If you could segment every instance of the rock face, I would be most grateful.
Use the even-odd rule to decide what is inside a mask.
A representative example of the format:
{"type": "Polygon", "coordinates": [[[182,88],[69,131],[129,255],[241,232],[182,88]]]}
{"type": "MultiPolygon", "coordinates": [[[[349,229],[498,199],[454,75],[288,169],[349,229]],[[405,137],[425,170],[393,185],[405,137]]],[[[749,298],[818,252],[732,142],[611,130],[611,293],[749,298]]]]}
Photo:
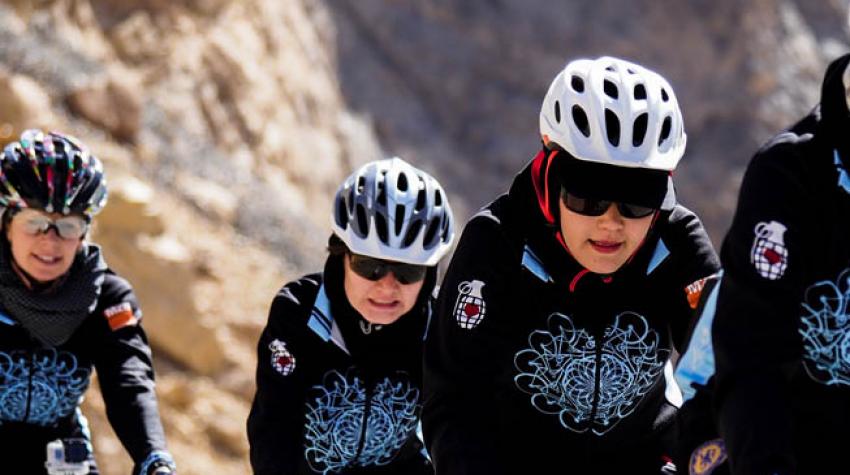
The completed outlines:
{"type": "Polygon", "coordinates": [[[403,2],[384,0],[365,0],[354,2],[328,2],[337,24],[340,73],[344,94],[355,109],[372,117],[383,145],[433,169],[452,195],[462,195],[473,211],[506,189],[512,176],[539,149],[538,112],[549,83],[568,60],[580,57],[619,56],[645,65],[669,78],[681,103],[689,136],[688,151],[676,175],[680,199],[702,215],[717,245],[730,221],[742,168],[760,144],[780,129],[788,126],[817,102],[820,79],[827,62],[848,50],[847,1],[821,2],[786,0],[679,2],[574,0],[556,4],[544,0],[472,2],[403,2]]]}
{"type": "MultiPolygon", "coordinates": [[[[102,245],[110,266],[133,283],[144,313],[143,321],[155,354],[162,415],[169,442],[183,474],[248,474],[245,423],[253,394],[256,344],[274,294],[283,283],[321,266],[332,193],[355,165],[382,156],[370,124],[348,110],[337,79],[332,19],[322,4],[309,1],[244,1],[196,0],[174,1],[47,0],[36,2],[0,2],[0,146],[17,137],[25,127],[38,127],[69,132],[83,140],[106,164],[111,201],[96,221],[92,239],[102,245]]],[[[103,474],[129,473],[132,463],[106,423],[102,401],[96,390],[88,394],[85,410],[91,420],[99,463],[103,474]]]]}
{"type": "MultiPolygon", "coordinates": [[[[742,169],[757,145],[817,102],[819,80],[826,62],[847,50],[846,1],[777,0],[677,2],[578,0],[556,6],[545,0],[470,2],[215,0],[0,0],[0,146],[31,126],[66,131],[81,138],[105,161],[110,187],[110,203],[96,221],[93,239],[102,244],[110,266],[134,283],[156,359],[161,410],[170,444],[183,474],[249,474],[244,426],[254,389],[255,346],[274,292],[286,281],[321,267],[332,194],[340,181],[359,163],[383,156],[382,147],[431,171],[446,186],[460,220],[507,188],[510,179],[538,148],[537,113],[548,83],[569,58],[610,54],[641,62],[670,78],[683,107],[690,149],[677,175],[680,198],[703,216],[717,244],[728,224],[742,169]]],[[[103,474],[129,473],[132,463],[108,426],[98,391],[91,390],[84,407],[92,422],[96,450],[103,474]]]]}

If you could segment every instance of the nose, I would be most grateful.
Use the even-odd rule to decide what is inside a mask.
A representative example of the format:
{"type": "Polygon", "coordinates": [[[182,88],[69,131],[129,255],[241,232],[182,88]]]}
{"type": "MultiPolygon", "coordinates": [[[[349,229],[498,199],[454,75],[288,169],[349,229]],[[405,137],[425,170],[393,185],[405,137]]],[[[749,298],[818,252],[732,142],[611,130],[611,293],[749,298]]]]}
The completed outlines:
{"type": "Polygon", "coordinates": [[[600,227],[605,229],[612,230],[621,229],[624,225],[624,218],[620,213],[616,203],[611,203],[605,213],[600,216],[597,222],[600,227]]]}
{"type": "Polygon", "coordinates": [[[391,271],[384,276],[377,281],[376,280],[376,285],[380,288],[387,290],[393,290],[401,285],[398,281],[394,273],[391,271]]]}

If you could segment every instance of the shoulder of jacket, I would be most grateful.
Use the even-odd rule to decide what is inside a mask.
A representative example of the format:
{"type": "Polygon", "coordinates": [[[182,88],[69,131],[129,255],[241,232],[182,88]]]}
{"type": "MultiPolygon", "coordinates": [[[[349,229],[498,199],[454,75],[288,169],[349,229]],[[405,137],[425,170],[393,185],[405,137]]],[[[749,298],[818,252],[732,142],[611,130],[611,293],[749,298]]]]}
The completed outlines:
{"type": "Polygon", "coordinates": [[[272,312],[278,314],[283,312],[287,314],[297,313],[306,320],[310,313],[323,282],[323,278],[322,273],[315,273],[306,275],[298,279],[285,284],[277,293],[272,303],[272,312]]]}

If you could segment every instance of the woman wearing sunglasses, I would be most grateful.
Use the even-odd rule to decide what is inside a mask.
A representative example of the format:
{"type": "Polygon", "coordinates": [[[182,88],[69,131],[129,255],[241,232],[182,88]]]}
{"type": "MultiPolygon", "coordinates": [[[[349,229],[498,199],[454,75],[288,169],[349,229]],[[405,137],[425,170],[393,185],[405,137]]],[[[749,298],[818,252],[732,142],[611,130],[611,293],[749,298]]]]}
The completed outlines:
{"type": "Polygon", "coordinates": [[[422,396],[422,347],[429,323],[438,262],[449,251],[454,234],[452,213],[443,190],[435,179],[398,158],[367,163],[346,179],[335,196],[328,258],[322,273],[311,274],[284,286],[273,301],[268,322],[258,345],[257,394],[247,423],[254,474],[425,474],[434,473],[417,433],[422,396]]]}
{"type": "Polygon", "coordinates": [[[675,410],[681,399],[671,375],[670,357],[684,339],[693,315],[688,300],[695,297],[702,279],[718,270],[718,259],[698,218],[676,202],[671,176],[686,147],[682,119],[672,87],[662,77],[638,65],[610,57],[570,62],[551,84],[539,114],[543,148],[514,181],[508,193],[487,206],[467,224],[442,286],[425,351],[424,437],[438,474],[553,473],[552,466],[565,473],[658,473],[667,462],[666,440],[672,433],[675,410]]]}
{"type": "Polygon", "coordinates": [[[28,130],[0,154],[0,206],[3,232],[0,241],[0,379],[0,455],[13,473],[39,474],[54,473],[98,474],[90,444],[88,427],[79,407],[95,368],[111,425],[135,462],[134,474],[176,474],[166,443],[157,408],[150,348],[140,324],[141,312],[130,284],[108,268],[98,246],[85,240],[93,218],[106,203],[107,188],[101,162],[75,139],[56,133],[28,130]]]}

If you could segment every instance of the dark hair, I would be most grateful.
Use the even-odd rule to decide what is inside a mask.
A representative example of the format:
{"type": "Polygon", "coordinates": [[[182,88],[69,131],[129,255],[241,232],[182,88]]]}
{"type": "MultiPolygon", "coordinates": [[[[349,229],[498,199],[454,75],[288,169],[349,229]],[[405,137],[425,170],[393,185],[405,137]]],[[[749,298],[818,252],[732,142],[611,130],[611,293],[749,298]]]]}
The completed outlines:
{"type": "Polygon", "coordinates": [[[350,252],[346,244],[335,234],[331,234],[330,238],[328,240],[327,250],[331,256],[342,256],[350,252]]]}

